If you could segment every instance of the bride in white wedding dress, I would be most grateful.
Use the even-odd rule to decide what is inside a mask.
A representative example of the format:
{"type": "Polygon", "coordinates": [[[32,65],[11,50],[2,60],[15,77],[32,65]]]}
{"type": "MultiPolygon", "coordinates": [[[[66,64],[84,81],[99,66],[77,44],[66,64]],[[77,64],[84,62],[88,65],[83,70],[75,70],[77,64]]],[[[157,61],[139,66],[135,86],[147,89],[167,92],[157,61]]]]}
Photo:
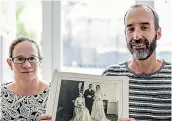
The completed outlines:
{"type": "Polygon", "coordinates": [[[91,115],[92,119],[92,121],[111,121],[107,119],[105,114],[103,105],[103,101],[102,98],[103,100],[103,95],[101,91],[100,90],[100,85],[96,85],[96,90],[93,104],[92,109],[91,115]]]}

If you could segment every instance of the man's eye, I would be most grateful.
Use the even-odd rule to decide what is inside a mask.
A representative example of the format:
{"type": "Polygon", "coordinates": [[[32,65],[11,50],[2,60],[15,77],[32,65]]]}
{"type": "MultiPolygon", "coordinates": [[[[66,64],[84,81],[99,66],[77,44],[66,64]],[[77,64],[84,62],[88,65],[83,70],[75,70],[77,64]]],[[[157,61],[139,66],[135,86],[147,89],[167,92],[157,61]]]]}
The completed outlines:
{"type": "Polygon", "coordinates": [[[134,31],[134,28],[128,28],[127,31],[129,33],[134,31]]]}
{"type": "Polygon", "coordinates": [[[147,30],[150,29],[146,26],[142,26],[142,30],[147,30]]]}

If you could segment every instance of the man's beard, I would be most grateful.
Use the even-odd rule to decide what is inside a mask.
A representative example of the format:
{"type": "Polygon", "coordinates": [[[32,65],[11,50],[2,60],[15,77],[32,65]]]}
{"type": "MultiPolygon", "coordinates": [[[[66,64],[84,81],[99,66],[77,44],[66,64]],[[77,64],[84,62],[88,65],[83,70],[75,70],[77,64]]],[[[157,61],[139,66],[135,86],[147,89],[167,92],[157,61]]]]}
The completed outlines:
{"type": "Polygon", "coordinates": [[[135,59],[141,60],[145,60],[149,58],[155,50],[157,45],[156,40],[157,42],[157,34],[156,34],[153,39],[151,43],[149,45],[149,41],[147,39],[143,40],[139,39],[140,40],[133,40],[128,43],[127,42],[127,46],[129,50],[135,59]],[[134,44],[136,46],[141,46],[139,45],[144,46],[146,46],[146,49],[145,47],[143,48],[138,48],[140,47],[136,48],[133,48],[134,44]]]}

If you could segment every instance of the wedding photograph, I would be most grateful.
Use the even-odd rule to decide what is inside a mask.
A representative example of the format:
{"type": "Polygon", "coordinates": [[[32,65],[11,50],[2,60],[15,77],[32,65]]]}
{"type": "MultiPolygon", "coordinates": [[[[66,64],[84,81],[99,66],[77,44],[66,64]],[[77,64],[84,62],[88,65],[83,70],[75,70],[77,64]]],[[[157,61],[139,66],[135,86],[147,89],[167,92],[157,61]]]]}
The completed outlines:
{"type": "Polygon", "coordinates": [[[61,77],[57,76],[57,80],[55,80],[58,86],[50,91],[50,98],[52,90],[57,91],[57,96],[52,99],[51,100],[51,105],[54,99],[55,100],[53,106],[49,106],[53,108],[54,109],[52,109],[55,121],[117,121],[120,116],[124,115],[126,115],[121,113],[126,113],[123,109],[124,105],[127,104],[128,100],[124,100],[124,92],[127,92],[125,97],[126,97],[128,92],[127,89],[123,88],[124,82],[127,83],[127,78],[123,78],[123,82],[122,79],[122,77],[114,78],[107,77],[109,78],[109,80],[105,77],[101,76],[78,74],[71,74],[67,73],[65,78],[65,73],[63,73],[61,77]]]}

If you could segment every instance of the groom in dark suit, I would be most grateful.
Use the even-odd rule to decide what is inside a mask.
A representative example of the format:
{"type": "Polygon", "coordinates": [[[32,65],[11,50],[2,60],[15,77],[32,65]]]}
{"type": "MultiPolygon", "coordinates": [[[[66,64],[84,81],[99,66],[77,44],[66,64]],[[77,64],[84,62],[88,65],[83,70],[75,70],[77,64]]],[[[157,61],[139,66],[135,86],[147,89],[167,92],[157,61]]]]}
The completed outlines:
{"type": "Polygon", "coordinates": [[[85,102],[86,106],[89,111],[90,115],[91,113],[92,107],[94,99],[93,99],[95,91],[94,93],[94,90],[92,90],[92,84],[89,84],[89,89],[85,90],[84,94],[85,102]]]}

